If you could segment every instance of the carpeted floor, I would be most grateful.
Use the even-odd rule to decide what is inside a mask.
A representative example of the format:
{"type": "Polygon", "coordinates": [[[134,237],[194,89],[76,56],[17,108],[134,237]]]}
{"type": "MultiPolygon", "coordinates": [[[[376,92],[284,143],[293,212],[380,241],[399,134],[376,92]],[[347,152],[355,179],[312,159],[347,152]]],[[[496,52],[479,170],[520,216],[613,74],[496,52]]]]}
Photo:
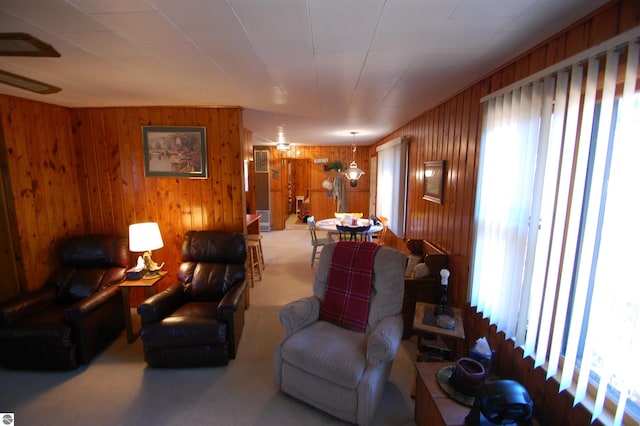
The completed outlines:
{"type": "Polygon", "coordinates": [[[293,230],[291,229],[299,230],[308,229],[308,225],[304,222],[300,220],[298,216],[295,214],[290,214],[285,222],[285,229],[288,230],[293,230]]]}
{"type": "MultiPolygon", "coordinates": [[[[251,291],[251,305],[246,314],[246,322],[237,358],[225,367],[190,369],[149,369],[144,362],[140,339],[128,345],[124,333],[88,365],[71,372],[27,372],[0,369],[0,412],[15,412],[15,425],[280,425],[340,425],[344,423],[278,391],[273,382],[273,348],[282,335],[282,328],[277,318],[278,309],[285,303],[311,294],[314,270],[309,267],[311,247],[306,229],[264,232],[263,246],[267,265],[264,276],[251,291]]],[[[374,422],[378,425],[413,425],[414,403],[410,396],[416,342],[403,341],[374,422]]]]}

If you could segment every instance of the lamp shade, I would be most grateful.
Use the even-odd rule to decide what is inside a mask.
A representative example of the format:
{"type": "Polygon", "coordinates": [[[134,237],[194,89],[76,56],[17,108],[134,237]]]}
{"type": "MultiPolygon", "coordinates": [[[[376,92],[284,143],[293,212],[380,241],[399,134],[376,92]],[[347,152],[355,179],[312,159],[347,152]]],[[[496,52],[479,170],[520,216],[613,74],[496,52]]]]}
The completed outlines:
{"type": "Polygon", "coordinates": [[[366,173],[363,170],[358,167],[355,161],[352,161],[348,169],[345,170],[344,173],[350,181],[351,180],[356,180],[360,179],[360,177],[366,173]]]}
{"type": "Polygon", "coordinates": [[[164,244],[161,235],[158,224],[155,222],[146,222],[144,223],[131,224],[129,227],[129,249],[133,252],[144,252],[162,248],[164,244]]]}

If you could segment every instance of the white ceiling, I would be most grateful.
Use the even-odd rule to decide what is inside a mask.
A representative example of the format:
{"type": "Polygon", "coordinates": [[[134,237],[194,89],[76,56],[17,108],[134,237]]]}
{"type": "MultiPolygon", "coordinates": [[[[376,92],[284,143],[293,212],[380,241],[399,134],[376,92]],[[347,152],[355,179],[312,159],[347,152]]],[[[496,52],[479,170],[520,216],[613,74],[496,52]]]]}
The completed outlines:
{"type": "Polygon", "coordinates": [[[218,105],[244,107],[244,126],[254,132],[254,144],[276,142],[281,127],[287,142],[304,145],[341,145],[353,143],[352,131],[358,131],[355,141],[359,145],[372,143],[483,76],[603,4],[606,0],[1,0],[0,5],[0,32],[26,32],[52,45],[63,55],[59,58],[0,57],[0,69],[63,88],[58,94],[38,95],[0,83],[0,93],[67,106],[218,105]]]}

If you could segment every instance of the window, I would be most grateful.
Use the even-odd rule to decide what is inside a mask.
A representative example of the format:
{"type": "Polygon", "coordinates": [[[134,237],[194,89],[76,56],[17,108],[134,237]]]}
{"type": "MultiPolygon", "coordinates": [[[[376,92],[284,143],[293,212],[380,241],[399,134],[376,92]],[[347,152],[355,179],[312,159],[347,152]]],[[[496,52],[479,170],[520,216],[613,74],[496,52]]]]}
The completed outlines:
{"type": "Polygon", "coordinates": [[[615,425],[637,423],[640,403],[640,371],[633,367],[640,352],[640,285],[634,267],[638,260],[640,202],[637,195],[640,182],[640,94],[637,86],[639,50],[638,42],[617,44],[606,52],[592,55],[566,68],[483,99],[485,109],[475,219],[476,230],[472,277],[471,303],[535,360],[536,366],[546,365],[548,377],[555,376],[560,380],[560,390],[574,388],[576,404],[588,398],[593,401],[593,418],[608,418],[615,425]]]}
{"type": "Polygon", "coordinates": [[[377,164],[378,169],[377,176],[377,201],[376,212],[378,217],[386,217],[388,220],[388,229],[392,232],[399,238],[404,238],[405,224],[406,191],[407,171],[407,157],[408,143],[407,138],[397,138],[382,145],[377,148],[378,157],[377,164]]]}

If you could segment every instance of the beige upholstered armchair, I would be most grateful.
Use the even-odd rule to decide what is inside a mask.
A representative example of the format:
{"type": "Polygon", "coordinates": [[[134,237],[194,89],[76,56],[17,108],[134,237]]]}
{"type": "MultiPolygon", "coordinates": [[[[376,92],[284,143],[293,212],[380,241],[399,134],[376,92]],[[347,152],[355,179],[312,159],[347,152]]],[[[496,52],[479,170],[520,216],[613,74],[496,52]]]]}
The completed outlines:
{"type": "Polygon", "coordinates": [[[321,252],[313,289],[313,295],[290,303],[281,309],[279,318],[285,329],[285,334],[275,349],[275,382],[282,391],[341,419],[362,425],[370,424],[381,398],[402,336],[403,324],[401,312],[402,308],[406,258],[403,253],[388,247],[380,247],[374,243],[338,242],[327,244],[321,252]],[[347,326],[335,325],[335,321],[320,319],[327,308],[330,293],[326,292],[328,281],[334,282],[330,271],[337,260],[332,258],[338,246],[340,251],[344,245],[365,245],[374,251],[368,310],[364,310],[365,321],[363,331],[357,331],[347,326]]]}

